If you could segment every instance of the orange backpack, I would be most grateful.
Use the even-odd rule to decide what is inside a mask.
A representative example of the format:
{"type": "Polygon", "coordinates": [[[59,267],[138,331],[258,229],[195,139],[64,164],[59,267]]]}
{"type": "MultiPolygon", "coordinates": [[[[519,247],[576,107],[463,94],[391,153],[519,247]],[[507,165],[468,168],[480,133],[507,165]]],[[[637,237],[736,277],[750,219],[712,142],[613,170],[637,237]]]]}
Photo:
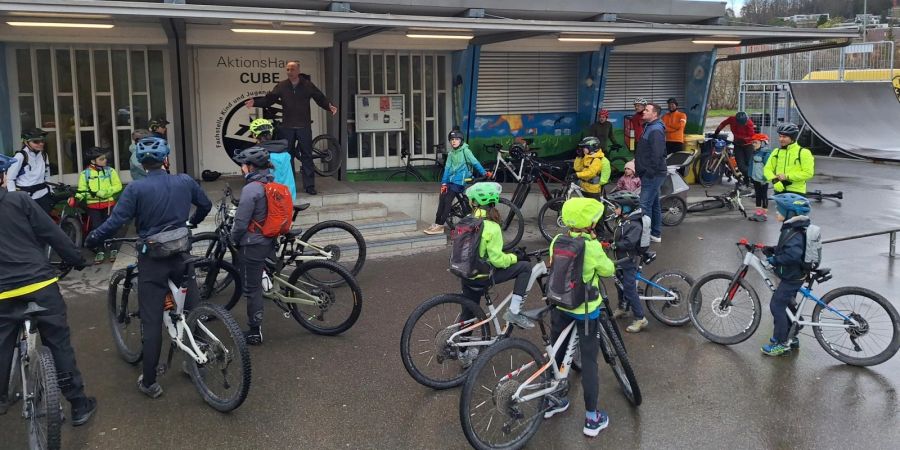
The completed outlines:
{"type": "Polygon", "coordinates": [[[267,215],[262,225],[255,221],[251,222],[250,231],[259,230],[263,236],[271,238],[285,234],[291,229],[293,220],[293,203],[291,194],[287,186],[274,182],[264,183],[264,188],[267,204],[267,215]]]}

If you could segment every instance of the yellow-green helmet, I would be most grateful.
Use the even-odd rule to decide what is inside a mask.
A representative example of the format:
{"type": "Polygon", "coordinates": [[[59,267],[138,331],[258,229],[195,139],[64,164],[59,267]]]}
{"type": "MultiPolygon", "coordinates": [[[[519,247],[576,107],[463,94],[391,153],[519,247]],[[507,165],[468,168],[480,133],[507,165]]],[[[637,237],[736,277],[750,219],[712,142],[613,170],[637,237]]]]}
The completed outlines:
{"type": "Polygon", "coordinates": [[[561,214],[563,223],[568,227],[582,229],[589,228],[596,224],[602,217],[604,210],[604,205],[600,202],[592,198],[576,197],[568,200],[563,204],[561,214]]]}
{"type": "Polygon", "coordinates": [[[499,183],[493,182],[479,182],[466,189],[465,194],[471,201],[480,206],[494,205],[499,202],[502,187],[499,183]]]}
{"type": "Polygon", "coordinates": [[[274,130],[274,126],[270,120],[263,118],[259,118],[252,121],[250,125],[250,131],[253,138],[257,138],[262,135],[267,134],[272,135],[274,130]]]}

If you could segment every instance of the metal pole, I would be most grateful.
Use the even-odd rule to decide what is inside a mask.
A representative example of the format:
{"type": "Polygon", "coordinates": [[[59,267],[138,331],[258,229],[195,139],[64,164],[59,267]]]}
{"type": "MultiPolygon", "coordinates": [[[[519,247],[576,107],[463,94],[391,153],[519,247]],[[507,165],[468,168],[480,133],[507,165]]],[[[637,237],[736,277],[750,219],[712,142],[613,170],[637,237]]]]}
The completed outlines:
{"type": "Polygon", "coordinates": [[[889,235],[890,242],[889,255],[891,257],[895,257],[896,253],[896,232],[892,231],[889,235]]]}
{"type": "Polygon", "coordinates": [[[863,13],[864,17],[863,22],[863,27],[862,42],[864,43],[866,42],[867,28],[867,0],[864,0],[864,9],[863,13]]]}

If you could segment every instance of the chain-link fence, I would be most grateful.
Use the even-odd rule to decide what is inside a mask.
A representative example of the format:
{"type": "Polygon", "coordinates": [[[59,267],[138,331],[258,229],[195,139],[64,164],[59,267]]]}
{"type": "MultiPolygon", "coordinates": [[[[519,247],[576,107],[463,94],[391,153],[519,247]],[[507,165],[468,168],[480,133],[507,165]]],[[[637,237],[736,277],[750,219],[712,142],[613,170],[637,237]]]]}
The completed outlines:
{"type": "MultiPolygon", "coordinates": [[[[858,43],[836,48],[749,59],[741,61],[741,84],[763,84],[805,80],[858,81],[890,81],[894,75],[894,41],[882,41],[880,42],[858,43]]],[[[742,48],[742,53],[750,53],[762,51],[788,49],[798,44],[775,44],[773,45],[747,46],[742,48]]]]}

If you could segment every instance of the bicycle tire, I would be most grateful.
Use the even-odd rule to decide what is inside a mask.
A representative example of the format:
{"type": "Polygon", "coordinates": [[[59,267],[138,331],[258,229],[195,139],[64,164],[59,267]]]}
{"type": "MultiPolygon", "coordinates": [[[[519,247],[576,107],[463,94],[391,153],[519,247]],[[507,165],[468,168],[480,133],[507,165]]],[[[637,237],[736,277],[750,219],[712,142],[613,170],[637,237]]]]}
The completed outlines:
{"type": "Polygon", "coordinates": [[[739,287],[748,293],[751,316],[749,322],[745,325],[741,324],[737,325],[745,327],[737,333],[731,334],[717,334],[711,330],[711,326],[702,324],[700,313],[705,309],[709,309],[712,315],[722,318],[729,318],[734,309],[730,306],[724,311],[716,305],[721,297],[715,297],[705,298],[701,291],[706,285],[718,280],[725,280],[725,290],[730,284],[734,274],[730,272],[717,271],[708,273],[696,280],[688,296],[689,300],[689,314],[691,322],[700,334],[707,339],[718,344],[727,345],[733,345],[744,341],[754,334],[759,325],[762,312],[758,295],[754,288],[744,279],[738,279],[739,287]],[[704,300],[710,303],[704,305],[704,300]]]}
{"type": "MultiPolygon", "coordinates": [[[[822,348],[833,357],[846,364],[857,366],[870,366],[880,364],[892,358],[897,352],[900,347],[900,318],[897,311],[887,299],[874,291],[859,287],[841,287],[830,291],[821,298],[822,302],[828,305],[845,296],[855,295],[874,302],[884,310],[890,320],[891,337],[888,341],[888,345],[881,351],[871,357],[856,357],[843,351],[837,341],[832,343],[826,336],[822,327],[814,326],[813,330],[816,339],[822,348]]],[[[854,310],[851,314],[843,313],[866,323],[863,332],[858,329],[833,329],[836,333],[861,334],[858,338],[867,336],[872,330],[873,321],[862,316],[858,311],[863,309],[862,304],[857,302],[854,306],[854,310]]],[[[812,312],[812,322],[821,322],[823,311],[827,311],[821,304],[817,303],[812,312]]],[[[844,323],[843,318],[835,317],[835,322],[844,323]]],[[[873,307],[865,307],[866,314],[872,311],[873,307]]],[[[881,342],[885,339],[877,339],[876,342],[881,342]]],[[[857,344],[861,349],[866,346],[857,344]]]]}
{"type": "Polygon", "coordinates": [[[235,262],[239,259],[231,248],[224,252],[222,257],[217,260],[216,273],[211,277],[208,270],[212,265],[213,259],[220,243],[218,236],[215,232],[203,232],[191,237],[191,255],[206,258],[207,260],[195,264],[195,277],[198,281],[200,299],[205,301],[224,292],[230,287],[234,288],[229,300],[224,303],[225,307],[230,310],[239,299],[242,292],[242,279],[239,272],[235,266],[235,262]]]}
{"type": "Polygon", "coordinates": [[[216,262],[207,260],[195,263],[195,270],[207,274],[202,278],[202,283],[198,283],[200,301],[211,301],[220,299],[214,303],[219,304],[228,310],[233,309],[235,305],[239,302],[243,294],[243,279],[239,271],[234,265],[227,261],[220,261],[216,262]],[[219,274],[224,272],[226,274],[224,279],[231,281],[225,285],[219,282],[219,274]]]}
{"type": "MultiPolygon", "coordinates": [[[[645,300],[646,309],[651,315],[662,323],[668,326],[682,326],[690,322],[687,297],[694,283],[694,279],[689,275],[684,272],[677,270],[663,270],[653,275],[649,278],[652,282],[674,292],[677,296],[677,300],[668,300],[664,301],[658,300],[645,300]],[[687,288],[668,285],[662,280],[668,278],[674,278],[682,280],[687,286],[687,288]],[[669,309],[675,309],[676,314],[672,315],[665,312],[669,309]]],[[[645,284],[643,294],[646,297],[666,295],[651,284],[645,284]]]]}
{"type": "Polygon", "coordinates": [[[415,181],[421,182],[425,181],[421,175],[417,171],[413,170],[407,170],[399,170],[392,173],[386,178],[386,181],[404,182],[408,182],[415,181]]]}
{"type": "MultiPolygon", "coordinates": [[[[215,251],[220,244],[217,232],[203,232],[191,235],[191,255],[207,258],[212,258],[215,251]]],[[[228,249],[223,256],[223,260],[230,262],[233,266],[238,260],[236,252],[232,249],[228,249]]]]}
{"type": "Polygon", "coordinates": [[[556,235],[564,232],[567,228],[561,223],[561,209],[565,199],[560,197],[549,200],[540,208],[538,215],[538,225],[541,234],[547,242],[551,242],[556,235]]]}
{"type": "Polygon", "coordinates": [[[504,244],[503,251],[509,251],[515,248],[520,241],[524,233],[525,224],[523,216],[520,209],[514,205],[511,201],[505,198],[500,198],[500,204],[504,205],[510,210],[505,213],[501,212],[500,216],[503,223],[500,224],[503,235],[504,244]]]}
{"type": "Polygon", "coordinates": [[[313,139],[312,146],[313,161],[315,173],[324,177],[332,176],[340,170],[342,163],[340,155],[340,147],[336,137],[325,134],[317,136],[313,139]]]}
{"type": "Polygon", "coordinates": [[[352,327],[358,319],[362,309],[362,295],[361,290],[356,280],[344,267],[329,261],[309,261],[298,266],[291,274],[288,281],[292,285],[296,286],[304,276],[302,283],[311,288],[313,295],[328,298],[329,304],[318,307],[318,311],[312,315],[305,311],[297,303],[287,303],[291,316],[302,326],[315,334],[332,336],[340,334],[352,327]],[[335,303],[335,293],[339,290],[345,290],[341,294],[350,294],[351,309],[347,318],[335,325],[330,327],[315,325],[312,320],[322,321],[325,312],[330,310],[335,303]],[[337,285],[323,285],[308,281],[317,277],[307,275],[312,270],[332,271],[344,281],[337,285]]]}
{"type": "Polygon", "coordinates": [[[718,198],[714,198],[716,199],[703,200],[699,202],[693,203],[687,206],[687,212],[694,213],[702,212],[714,209],[726,207],[728,203],[718,198]]]}
{"type": "Polygon", "coordinates": [[[333,252],[337,259],[330,259],[330,261],[337,263],[349,271],[351,275],[356,276],[360,273],[365,263],[367,249],[365,241],[362,235],[358,229],[352,225],[346,222],[337,220],[327,220],[318,223],[307,229],[300,238],[301,241],[322,247],[327,251],[333,252]],[[335,231],[328,232],[329,229],[346,231],[353,239],[353,243],[348,243],[342,246],[340,244],[342,238],[338,238],[338,244],[319,245],[317,241],[313,241],[313,237],[318,233],[325,242],[333,241],[334,236],[329,239],[328,233],[336,234],[335,231]],[[346,255],[351,256],[356,252],[356,259],[354,260],[348,258],[348,262],[341,262],[341,256],[346,255]]]}
{"type": "Polygon", "coordinates": [[[10,407],[21,399],[21,380],[19,350],[19,346],[17,343],[13,349],[12,357],[8,381],[5,394],[7,401],[7,407],[10,407]]]}
{"type": "Polygon", "coordinates": [[[642,402],[642,394],[632,367],[629,360],[622,338],[615,325],[608,315],[602,314],[599,319],[599,323],[609,341],[603,344],[608,343],[615,354],[610,354],[610,359],[608,362],[627,400],[634,406],[640,406],[642,402]]]}
{"type": "MultiPolygon", "coordinates": [[[[509,396],[514,392],[515,383],[522,384],[514,380],[502,385],[498,382],[481,382],[481,374],[487,370],[485,380],[496,381],[494,366],[493,359],[502,352],[509,350],[519,350],[525,353],[527,359],[535,363],[534,367],[542,367],[547,361],[541,351],[531,342],[518,338],[507,338],[491,346],[477,359],[464,383],[460,397],[459,416],[466,439],[477,450],[520,449],[530,440],[537,431],[543,419],[545,407],[545,397],[533,400],[540,403],[536,414],[525,421],[523,432],[510,441],[497,444],[487,443],[474,427],[472,407],[474,402],[481,405],[481,401],[472,399],[478,393],[487,397],[486,403],[493,407],[481,411],[508,407],[509,396]],[[487,389],[492,395],[483,394],[487,389]]],[[[537,384],[548,383],[551,376],[548,369],[537,375],[543,380],[532,380],[537,384]]],[[[504,356],[502,363],[504,367],[508,365],[504,356]]],[[[502,373],[507,374],[513,372],[512,368],[502,373]]],[[[521,376],[522,381],[528,376],[521,376]]],[[[528,372],[523,370],[519,375],[528,372]]]]}
{"type": "Polygon", "coordinates": [[[126,275],[124,268],[116,271],[110,281],[107,296],[107,314],[108,322],[115,346],[120,357],[128,364],[135,365],[142,359],[142,335],[137,296],[137,285],[126,295],[123,289],[120,296],[120,286],[126,275]],[[136,335],[137,343],[129,343],[129,341],[136,335]]]}
{"type": "Polygon", "coordinates": [[[512,196],[511,201],[517,208],[521,209],[529,193],[530,193],[531,183],[518,183],[514,191],[512,196]]]}
{"type": "Polygon", "coordinates": [[[720,183],[723,175],[722,165],[720,161],[709,157],[706,160],[702,165],[699,173],[698,180],[702,186],[709,187],[720,183]]]}
{"type": "MultiPolygon", "coordinates": [[[[83,243],[83,238],[81,228],[81,224],[75,217],[66,217],[59,225],[59,226],[66,236],[72,241],[76,248],[81,248],[83,243]]],[[[57,254],[55,250],[50,246],[48,254],[50,263],[57,266],[64,266],[65,263],[61,256],[57,254]]],[[[68,272],[66,269],[63,274],[64,277],[68,272]]]]}
{"type": "Polygon", "coordinates": [[[30,370],[28,386],[33,386],[32,397],[25,400],[31,406],[25,406],[30,412],[27,425],[29,440],[29,448],[56,450],[61,447],[61,429],[62,423],[60,399],[61,394],[58,384],[57,374],[53,357],[49,349],[42,346],[37,349],[36,358],[32,359],[30,370]]]}
{"type": "MultiPolygon", "coordinates": [[[[204,365],[217,364],[215,379],[227,376],[226,370],[236,363],[239,381],[232,394],[225,398],[212,391],[204,376],[208,372],[213,371],[206,367],[201,368],[192,358],[185,357],[189,376],[204,401],[219,412],[228,412],[237,408],[245,401],[250,388],[252,371],[249,351],[242,332],[233,316],[220,305],[205,302],[190,311],[186,324],[200,347],[205,350],[209,361],[204,365]],[[228,333],[228,339],[214,333],[215,338],[212,343],[206,341],[208,337],[199,327],[198,323],[203,323],[205,327],[223,328],[228,333]],[[224,345],[226,340],[234,346],[230,349],[212,348],[215,343],[224,345]]],[[[231,384],[225,382],[226,388],[231,388],[231,384]]]]}
{"type": "MultiPolygon", "coordinates": [[[[454,304],[459,305],[460,311],[467,310],[478,320],[484,320],[486,316],[483,310],[479,305],[468,298],[458,294],[441,294],[427,300],[414,309],[406,321],[401,336],[400,353],[404,366],[411,377],[417,382],[427,387],[437,390],[442,390],[458,386],[464,382],[469,368],[460,366],[458,352],[445,344],[446,339],[456,330],[439,321],[434,328],[425,323],[425,325],[434,331],[428,340],[431,345],[424,345],[426,335],[420,338],[413,338],[416,326],[425,314],[441,306],[454,304]],[[414,359],[415,356],[424,355],[426,347],[431,354],[426,365],[430,365],[432,358],[436,358],[441,367],[441,372],[448,366],[461,368],[458,374],[443,379],[427,374],[414,359]],[[422,342],[421,346],[415,345],[422,342]]],[[[484,323],[477,331],[481,333],[480,339],[486,340],[491,337],[491,328],[489,323],[484,323]]],[[[458,314],[453,318],[446,316],[448,320],[446,324],[459,324],[458,314]]]]}
{"type": "Polygon", "coordinates": [[[676,196],[670,196],[660,200],[660,206],[662,213],[662,224],[668,226],[676,226],[683,222],[687,212],[687,204],[683,198],[676,196]]]}

